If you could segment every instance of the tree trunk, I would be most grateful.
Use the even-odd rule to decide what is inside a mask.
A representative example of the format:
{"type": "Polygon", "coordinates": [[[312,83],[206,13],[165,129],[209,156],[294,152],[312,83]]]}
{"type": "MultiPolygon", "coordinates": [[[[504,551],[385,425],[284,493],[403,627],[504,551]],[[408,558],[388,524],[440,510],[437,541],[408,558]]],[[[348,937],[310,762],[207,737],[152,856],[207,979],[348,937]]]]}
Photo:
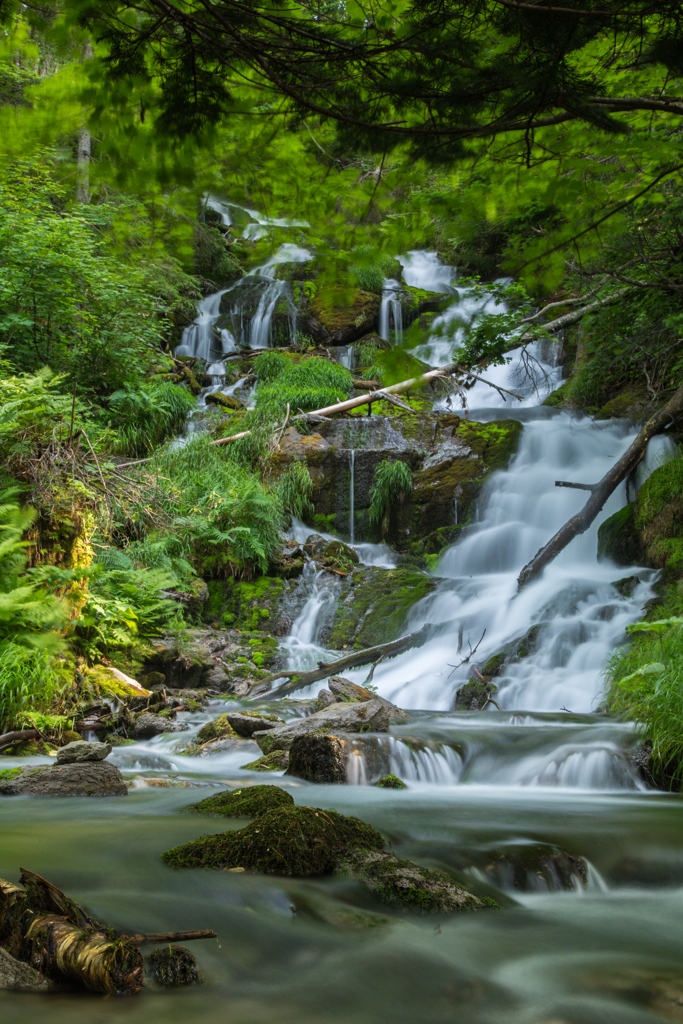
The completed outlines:
{"type": "MultiPolygon", "coordinates": [[[[92,139],[90,130],[84,125],[79,132],[77,155],[77,173],[76,202],[87,204],[90,200],[89,173],[92,139]]],[[[82,60],[85,61],[93,57],[94,52],[92,43],[88,41],[83,45],[82,60]]]]}
{"type": "Polygon", "coordinates": [[[452,621],[433,625],[427,624],[417,631],[385,644],[359,651],[327,664],[320,663],[317,669],[307,672],[296,670],[287,670],[275,673],[261,680],[252,688],[252,692],[281,678],[288,678],[292,681],[274,689],[269,696],[279,696],[309,685],[315,682],[338,674],[348,669],[394,656],[412,648],[420,647],[433,638],[453,627],[452,621]]]}
{"type": "Polygon", "coordinates": [[[569,520],[523,569],[518,578],[518,591],[540,573],[575,537],[588,529],[602,509],[605,503],[619,484],[633,471],[644,456],[649,440],[672,422],[683,410],[683,386],[681,386],[663,408],[647,421],[630,447],[594,488],[583,509],[569,520]]]}

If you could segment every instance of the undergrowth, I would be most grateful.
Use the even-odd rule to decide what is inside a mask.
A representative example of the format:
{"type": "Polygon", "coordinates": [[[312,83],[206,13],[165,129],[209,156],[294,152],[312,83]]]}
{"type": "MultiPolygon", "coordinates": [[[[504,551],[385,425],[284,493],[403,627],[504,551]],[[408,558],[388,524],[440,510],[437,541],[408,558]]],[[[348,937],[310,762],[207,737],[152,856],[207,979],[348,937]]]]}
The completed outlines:
{"type": "Polygon", "coordinates": [[[260,380],[256,390],[256,410],[274,419],[282,419],[289,403],[291,414],[309,411],[335,404],[347,398],[352,388],[352,379],[349,370],[335,362],[313,357],[294,364],[281,353],[279,359],[273,358],[274,353],[266,353],[255,360],[254,371],[260,380]]]}
{"type": "Polygon", "coordinates": [[[369,510],[369,518],[372,525],[380,526],[382,533],[386,532],[386,519],[391,509],[403,501],[412,489],[412,471],[406,463],[398,460],[394,462],[384,460],[375,469],[371,491],[371,502],[369,510]]]}

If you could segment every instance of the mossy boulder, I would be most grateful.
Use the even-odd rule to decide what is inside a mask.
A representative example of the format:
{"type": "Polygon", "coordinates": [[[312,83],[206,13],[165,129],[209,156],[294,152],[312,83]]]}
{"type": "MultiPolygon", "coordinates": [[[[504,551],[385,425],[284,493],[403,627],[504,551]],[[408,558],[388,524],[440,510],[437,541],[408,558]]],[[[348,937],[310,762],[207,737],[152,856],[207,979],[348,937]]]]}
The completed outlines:
{"type": "Polygon", "coordinates": [[[248,788],[215,794],[183,809],[183,810],[212,815],[230,817],[248,817],[255,818],[269,811],[285,806],[294,806],[293,796],[276,786],[270,785],[259,785],[248,788]]]}
{"type": "Polygon", "coordinates": [[[458,885],[443,873],[430,870],[381,850],[367,851],[351,851],[339,868],[341,873],[350,874],[364,882],[371,892],[384,902],[415,912],[430,913],[477,910],[488,907],[499,909],[500,905],[490,898],[479,898],[458,885]]]}
{"type": "Polygon", "coordinates": [[[400,636],[404,631],[410,610],[420,600],[432,592],[436,585],[435,579],[413,569],[398,568],[389,570],[375,567],[366,567],[353,574],[350,588],[338,605],[327,641],[328,646],[336,650],[346,647],[360,649],[388,642],[400,636]]]}
{"type": "Polygon", "coordinates": [[[620,566],[643,564],[644,555],[639,534],[636,526],[633,503],[629,503],[601,524],[598,531],[598,560],[608,559],[620,566]]]}
{"type": "Polygon", "coordinates": [[[317,289],[309,304],[310,313],[326,332],[330,343],[336,345],[347,344],[363,336],[376,326],[381,300],[379,295],[361,290],[333,286],[325,289],[317,289]]]}
{"type": "Polygon", "coordinates": [[[286,774],[312,782],[330,784],[342,784],[346,782],[346,764],[343,739],[331,734],[306,734],[295,737],[292,743],[286,774]]]}
{"type": "Polygon", "coordinates": [[[321,555],[321,565],[326,569],[334,571],[347,573],[353,570],[353,568],[359,564],[359,557],[355,550],[351,547],[339,540],[335,540],[328,543],[324,548],[321,555]]]}
{"type": "Polygon", "coordinates": [[[475,677],[467,682],[457,691],[454,706],[455,710],[482,710],[497,693],[497,686],[488,679],[480,679],[475,677]]]}
{"type": "Polygon", "coordinates": [[[277,749],[261,757],[254,761],[241,766],[241,770],[248,770],[260,772],[274,772],[286,770],[289,759],[289,750],[277,749]]]}
{"type": "Polygon", "coordinates": [[[392,774],[388,774],[381,777],[375,784],[377,788],[398,789],[408,789],[406,783],[396,776],[392,774]]]}
{"type": "Polygon", "coordinates": [[[203,742],[219,738],[230,737],[236,738],[237,735],[228,720],[227,713],[226,712],[202,726],[197,735],[197,740],[203,742]]]}
{"type": "Polygon", "coordinates": [[[239,867],[265,874],[305,877],[329,874],[354,848],[380,851],[385,844],[382,835],[369,825],[354,817],[344,816],[334,811],[303,807],[284,807],[265,813],[248,826],[238,831],[204,836],[163,853],[163,860],[172,867],[199,867],[224,868],[239,867]]]}

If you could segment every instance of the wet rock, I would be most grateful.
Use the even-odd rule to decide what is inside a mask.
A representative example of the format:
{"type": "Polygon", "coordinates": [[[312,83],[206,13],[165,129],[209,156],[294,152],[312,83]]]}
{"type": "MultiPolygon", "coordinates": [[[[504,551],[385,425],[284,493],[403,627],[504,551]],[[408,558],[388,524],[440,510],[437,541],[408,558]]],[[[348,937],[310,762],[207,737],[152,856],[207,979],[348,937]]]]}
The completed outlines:
{"type": "Polygon", "coordinates": [[[569,891],[585,886],[588,879],[588,868],[585,860],[553,846],[542,844],[530,844],[516,846],[482,855],[475,855],[474,862],[490,883],[501,889],[528,892],[569,891]]]}
{"type": "Polygon", "coordinates": [[[236,712],[232,713],[227,713],[225,717],[236,734],[243,737],[251,738],[255,732],[270,730],[276,728],[283,723],[283,719],[277,716],[262,714],[255,712],[236,712]]]}
{"type": "Polygon", "coordinates": [[[47,978],[27,963],[17,960],[0,946],[0,990],[19,991],[33,993],[42,993],[54,991],[57,987],[54,982],[47,978]]]}
{"type": "Polygon", "coordinates": [[[437,585],[436,579],[417,570],[405,568],[386,569],[377,567],[363,567],[354,571],[340,597],[329,629],[321,631],[321,642],[335,650],[347,648],[358,649],[382,644],[397,638],[405,632],[409,614],[414,605],[432,592],[437,585]]]}
{"type": "Polygon", "coordinates": [[[196,688],[206,685],[206,677],[215,664],[213,657],[212,644],[213,637],[205,631],[195,630],[188,630],[188,638],[181,651],[175,641],[164,641],[154,644],[154,652],[146,658],[143,665],[145,673],[156,672],[163,674],[167,686],[173,688],[196,688]]]}
{"type": "Polygon", "coordinates": [[[355,848],[365,850],[382,850],[384,838],[371,826],[354,817],[344,816],[332,810],[293,806],[284,807],[265,813],[243,829],[215,835],[208,835],[172,849],[162,855],[167,864],[176,867],[204,867],[223,868],[240,867],[266,874],[306,877],[329,873],[355,848]]]}
{"type": "Polygon", "coordinates": [[[319,561],[322,557],[327,544],[326,540],[318,534],[311,534],[306,540],[304,544],[304,551],[307,556],[315,561],[319,561]]]}
{"type": "Polygon", "coordinates": [[[311,782],[333,784],[343,784],[347,782],[344,746],[343,741],[333,734],[320,735],[314,734],[296,736],[291,745],[286,773],[311,782]]]}
{"type": "Polygon", "coordinates": [[[163,947],[152,952],[149,957],[150,963],[154,965],[154,977],[157,983],[165,987],[182,987],[201,983],[201,980],[194,955],[182,945],[163,947]]]}
{"type": "Polygon", "coordinates": [[[488,678],[482,679],[475,677],[462,686],[456,693],[454,706],[455,710],[469,710],[474,711],[483,709],[497,693],[497,686],[488,678]]]}
{"type": "Polygon", "coordinates": [[[318,693],[316,700],[316,710],[323,710],[337,702],[337,698],[327,689],[323,687],[318,693]]]}
{"type": "Polygon", "coordinates": [[[122,796],[127,794],[127,788],[120,771],[111,763],[104,761],[95,762],[88,761],[79,763],[32,766],[23,767],[18,774],[11,778],[0,779],[0,794],[7,796],[28,794],[33,795],[58,796],[88,796],[97,797],[122,796]]]}
{"type": "Polygon", "coordinates": [[[430,913],[477,910],[500,907],[493,899],[477,897],[458,885],[443,873],[430,870],[381,850],[361,850],[351,852],[338,867],[339,872],[358,878],[383,902],[421,913],[430,913]]]}
{"type": "Polygon", "coordinates": [[[407,713],[386,699],[371,691],[342,677],[331,677],[328,683],[331,691],[337,701],[356,702],[365,702],[369,700],[379,701],[386,710],[390,720],[406,719],[409,717],[407,713]]]}
{"type": "Polygon", "coordinates": [[[284,770],[287,766],[289,758],[289,750],[278,749],[250,763],[240,766],[244,770],[249,770],[261,772],[275,772],[284,770]]]}
{"type": "Polygon", "coordinates": [[[168,718],[148,712],[143,712],[136,719],[134,729],[135,735],[139,738],[147,738],[168,732],[177,732],[186,731],[189,727],[187,724],[174,722],[168,718]]]}
{"type": "Polygon", "coordinates": [[[602,523],[598,530],[598,561],[608,559],[620,566],[626,566],[643,564],[645,557],[641,542],[635,522],[634,513],[634,503],[630,503],[602,523]]]}
{"type": "Polygon", "coordinates": [[[103,760],[111,753],[112,747],[111,743],[87,742],[79,739],[78,741],[74,741],[67,744],[60,749],[57,754],[57,764],[64,764],[103,760]]]}
{"type": "Polygon", "coordinates": [[[279,787],[272,785],[259,785],[241,789],[215,794],[197,803],[190,805],[182,810],[227,817],[257,817],[267,812],[283,806],[293,806],[294,802],[291,795],[279,787]]]}
{"type": "Polygon", "coordinates": [[[348,572],[353,570],[354,566],[359,564],[359,557],[354,549],[340,541],[336,540],[328,543],[323,550],[320,559],[321,565],[326,569],[339,572],[348,572]]]}
{"type": "Polygon", "coordinates": [[[379,788],[396,789],[408,789],[407,785],[399,778],[392,774],[387,774],[380,778],[374,785],[379,788]]]}
{"type": "Polygon", "coordinates": [[[622,597],[628,598],[632,597],[641,580],[638,576],[633,575],[628,577],[623,578],[612,583],[616,590],[620,593],[622,597]]]}
{"type": "Polygon", "coordinates": [[[270,566],[270,571],[273,576],[283,579],[292,579],[300,576],[303,571],[304,565],[304,553],[302,548],[293,540],[289,540],[284,544],[280,554],[273,560],[270,566]]]}
{"type": "Polygon", "coordinates": [[[227,736],[235,736],[235,733],[229,721],[226,712],[202,726],[197,733],[197,740],[204,742],[210,740],[227,736]]]}
{"type": "Polygon", "coordinates": [[[239,410],[244,408],[243,403],[233,395],[226,395],[220,392],[210,392],[205,397],[206,403],[215,405],[224,408],[232,410],[239,410]]]}
{"type": "Polygon", "coordinates": [[[344,703],[336,703],[303,719],[298,719],[267,732],[255,733],[253,737],[265,754],[277,749],[290,749],[293,741],[296,736],[312,733],[335,732],[386,732],[390,721],[388,712],[379,700],[374,699],[366,702],[350,704],[344,703]]]}
{"type": "Polygon", "coordinates": [[[379,295],[361,290],[355,290],[350,293],[347,287],[333,286],[311,296],[309,305],[311,318],[319,326],[317,332],[312,335],[315,340],[328,340],[331,345],[344,345],[354,341],[366,334],[376,326],[381,300],[379,295]]]}

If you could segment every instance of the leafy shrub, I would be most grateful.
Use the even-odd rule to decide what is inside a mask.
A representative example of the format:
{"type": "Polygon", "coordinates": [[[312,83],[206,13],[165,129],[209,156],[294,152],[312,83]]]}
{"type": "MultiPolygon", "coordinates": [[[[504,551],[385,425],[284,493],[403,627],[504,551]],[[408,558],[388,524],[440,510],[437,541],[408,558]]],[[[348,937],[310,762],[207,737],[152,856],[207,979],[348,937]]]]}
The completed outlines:
{"type": "Polygon", "coordinates": [[[195,399],[187,390],[169,382],[145,382],[135,387],[130,386],[115,392],[109,397],[112,425],[116,427],[119,437],[119,448],[126,455],[145,455],[165,439],[175,434],[181,429],[190,410],[195,407],[195,399]]]}
{"type": "Polygon", "coordinates": [[[271,374],[269,383],[259,383],[256,392],[256,410],[274,419],[283,417],[288,402],[292,413],[309,411],[335,404],[348,396],[352,387],[351,373],[338,363],[313,357],[305,360],[296,365],[286,359],[280,371],[275,373],[275,363],[267,372],[271,374]]]}
{"type": "Polygon", "coordinates": [[[382,533],[386,532],[385,525],[387,516],[391,509],[401,502],[412,489],[412,472],[409,466],[401,461],[390,462],[384,459],[375,469],[371,491],[371,502],[369,510],[369,517],[371,524],[382,527],[382,533]]]}

